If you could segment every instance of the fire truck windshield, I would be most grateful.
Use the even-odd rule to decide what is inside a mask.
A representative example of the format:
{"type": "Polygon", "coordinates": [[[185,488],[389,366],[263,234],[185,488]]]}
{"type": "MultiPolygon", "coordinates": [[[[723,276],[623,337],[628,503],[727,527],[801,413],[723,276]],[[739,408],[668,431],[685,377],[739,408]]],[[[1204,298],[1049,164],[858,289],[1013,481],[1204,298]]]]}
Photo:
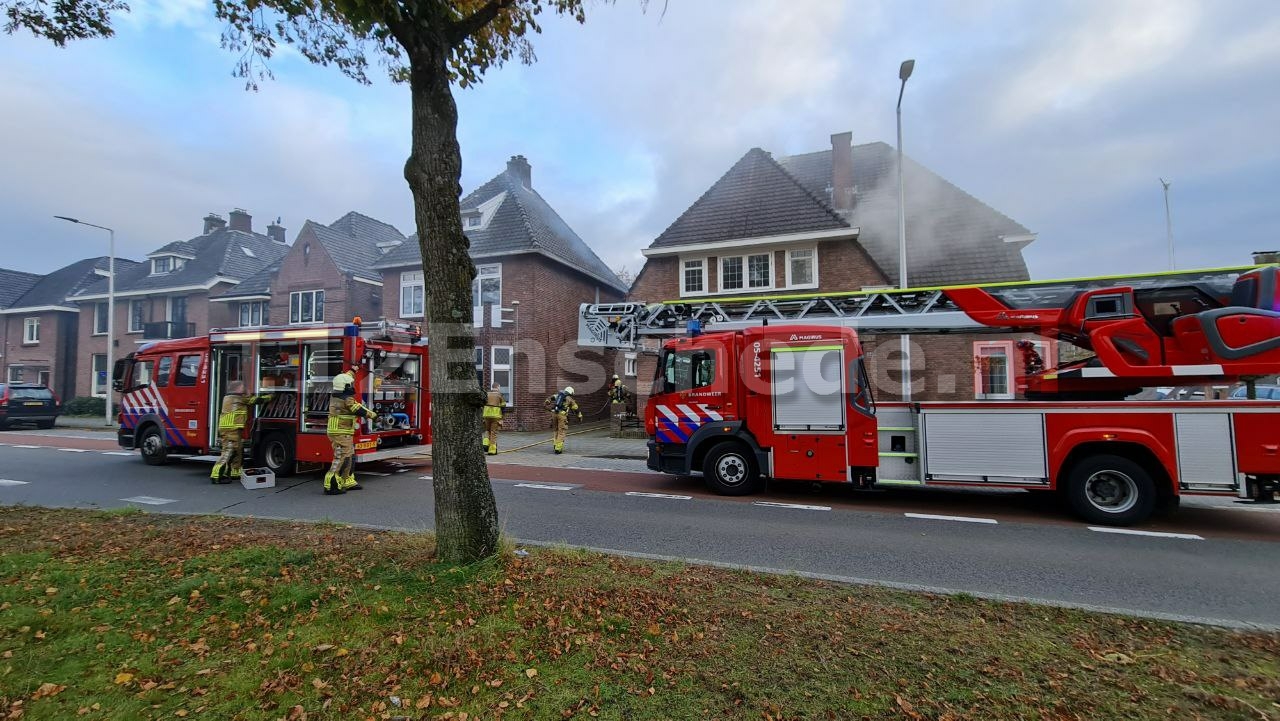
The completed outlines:
{"type": "Polygon", "coordinates": [[[658,372],[653,389],[653,394],[685,391],[710,385],[715,381],[715,355],[713,351],[705,350],[666,350],[661,357],[658,366],[658,372]]]}

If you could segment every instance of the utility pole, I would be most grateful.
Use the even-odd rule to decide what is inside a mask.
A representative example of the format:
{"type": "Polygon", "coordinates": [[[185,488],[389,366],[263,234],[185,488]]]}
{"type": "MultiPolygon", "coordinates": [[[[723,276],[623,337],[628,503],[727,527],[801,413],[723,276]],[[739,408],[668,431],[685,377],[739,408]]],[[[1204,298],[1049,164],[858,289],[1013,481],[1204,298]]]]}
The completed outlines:
{"type": "MultiPolygon", "coordinates": [[[[902,128],[902,102],[906,82],[913,72],[915,60],[909,59],[901,62],[899,76],[901,82],[896,111],[897,127],[897,153],[898,207],[899,281],[899,289],[905,289],[908,285],[903,169],[902,128]]],[[[900,338],[900,345],[902,376],[902,401],[910,401],[912,394],[910,350],[910,337],[904,333],[900,338]]]]}

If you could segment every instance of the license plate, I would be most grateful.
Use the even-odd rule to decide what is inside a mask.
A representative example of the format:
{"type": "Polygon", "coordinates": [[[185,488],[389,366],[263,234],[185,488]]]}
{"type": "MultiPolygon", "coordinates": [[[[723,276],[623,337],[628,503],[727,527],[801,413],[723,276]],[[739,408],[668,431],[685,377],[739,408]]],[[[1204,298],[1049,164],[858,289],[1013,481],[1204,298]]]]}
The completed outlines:
{"type": "Polygon", "coordinates": [[[24,402],[24,406],[43,406],[44,404],[45,403],[39,402],[24,402]]]}

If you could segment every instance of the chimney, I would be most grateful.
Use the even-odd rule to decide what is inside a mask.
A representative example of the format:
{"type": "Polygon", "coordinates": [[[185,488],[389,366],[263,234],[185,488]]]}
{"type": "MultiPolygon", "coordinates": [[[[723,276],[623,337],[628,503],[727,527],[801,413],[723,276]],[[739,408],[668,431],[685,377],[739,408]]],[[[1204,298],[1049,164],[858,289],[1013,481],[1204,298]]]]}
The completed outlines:
{"type": "Polygon", "coordinates": [[[523,155],[514,155],[507,162],[507,172],[519,178],[525,187],[532,189],[531,178],[531,166],[527,160],[523,155]]]}
{"type": "Polygon", "coordinates": [[[832,205],[838,211],[845,212],[853,210],[854,200],[852,148],[851,144],[852,132],[843,132],[830,135],[832,151],[832,176],[831,180],[832,192],[832,205]]]}
{"type": "Polygon", "coordinates": [[[231,230],[236,230],[248,233],[252,233],[252,219],[250,214],[246,211],[242,209],[236,208],[229,213],[229,226],[231,230]]]}
{"type": "Polygon", "coordinates": [[[281,244],[287,244],[285,227],[281,225],[281,219],[279,216],[274,222],[267,226],[267,235],[274,241],[281,244]]]}
{"type": "Polygon", "coordinates": [[[1280,250],[1275,251],[1256,251],[1252,253],[1253,259],[1255,265],[1273,264],[1280,263],[1280,250]]]}
{"type": "Polygon", "coordinates": [[[211,213],[203,218],[204,225],[203,234],[207,235],[226,226],[226,221],[219,215],[211,213]]]}

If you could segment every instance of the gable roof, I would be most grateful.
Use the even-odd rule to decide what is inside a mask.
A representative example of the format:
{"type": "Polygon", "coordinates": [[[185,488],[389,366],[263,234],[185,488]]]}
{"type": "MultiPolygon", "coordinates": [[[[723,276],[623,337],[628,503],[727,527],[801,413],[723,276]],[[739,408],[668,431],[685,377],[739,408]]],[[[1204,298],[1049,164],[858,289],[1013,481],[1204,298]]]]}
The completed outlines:
{"type": "Polygon", "coordinates": [[[310,230],[316,239],[324,248],[341,272],[348,275],[380,283],[382,277],[372,267],[383,259],[383,251],[378,245],[404,244],[405,236],[392,226],[359,213],[352,210],[329,225],[325,225],[308,220],[304,225],[304,231],[310,230]]]}
{"type": "MultiPolygon", "coordinates": [[[[479,258],[529,252],[537,252],[624,293],[627,288],[613,272],[537,192],[526,186],[519,176],[509,170],[505,170],[462,199],[460,205],[461,211],[474,211],[481,206],[502,196],[497,205],[486,210],[487,221],[482,227],[466,229],[465,234],[470,242],[471,258],[479,258]]],[[[415,236],[390,252],[373,266],[380,269],[422,265],[420,249],[415,236]]]]}
{"type": "MultiPolygon", "coordinates": [[[[285,255],[289,247],[261,234],[228,229],[224,227],[190,240],[167,244],[164,249],[180,247],[193,257],[180,268],[172,272],[152,275],[150,262],[140,263],[124,271],[117,270],[116,294],[146,291],[163,292],[170,289],[198,287],[208,287],[221,278],[235,283],[247,278],[285,255]]],[[[102,279],[71,295],[69,300],[82,300],[90,297],[103,296],[107,293],[107,280],[102,279]]]]}
{"type": "Polygon", "coordinates": [[[213,297],[213,300],[238,298],[252,296],[271,296],[271,285],[279,271],[282,260],[277,260],[256,273],[241,281],[226,291],[213,297]]]}
{"type": "MultiPolygon", "coordinates": [[[[649,248],[677,248],[684,245],[724,242],[731,248],[733,240],[857,228],[857,241],[891,281],[898,277],[896,150],[883,142],[851,146],[855,199],[852,211],[838,212],[832,204],[832,150],[775,158],[759,148],[752,148],[658,237],[649,248]]],[[[1032,234],[1028,229],[907,157],[904,162],[909,284],[917,287],[953,283],[1025,280],[1030,277],[1020,251],[1032,234]],[[1005,237],[1022,238],[1022,242],[1005,242],[1005,237]]]]}
{"type": "MultiPolygon", "coordinates": [[[[917,287],[944,284],[1026,280],[1030,277],[1020,250],[1027,242],[1004,242],[1008,238],[1033,235],[1028,229],[905,155],[903,169],[909,284],[917,287]]],[[[896,163],[896,150],[886,143],[878,142],[852,146],[852,164],[855,202],[847,223],[859,229],[859,241],[891,281],[898,278],[898,245],[896,163]]],[[[778,158],[778,163],[811,192],[829,202],[832,173],[831,150],[778,158]]]]}
{"type": "Polygon", "coordinates": [[[0,268],[0,309],[8,308],[34,285],[40,280],[41,276],[37,274],[0,268]]]}
{"type": "Polygon", "coordinates": [[[790,174],[763,149],[753,147],[649,245],[654,248],[846,228],[851,227],[830,206],[790,174]]]}
{"type": "MultiPolygon", "coordinates": [[[[52,306],[68,306],[67,297],[105,278],[100,273],[106,273],[111,265],[108,257],[97,257],[84,259],[58,269],[42,277],[25,293],[10,304],[9,308],[15,310],[29,308],[46,308],[52,306]]],[[[129,270],[138,265],[135,261],[116,257],[115,264],[117,275],[129,270]]]]}

